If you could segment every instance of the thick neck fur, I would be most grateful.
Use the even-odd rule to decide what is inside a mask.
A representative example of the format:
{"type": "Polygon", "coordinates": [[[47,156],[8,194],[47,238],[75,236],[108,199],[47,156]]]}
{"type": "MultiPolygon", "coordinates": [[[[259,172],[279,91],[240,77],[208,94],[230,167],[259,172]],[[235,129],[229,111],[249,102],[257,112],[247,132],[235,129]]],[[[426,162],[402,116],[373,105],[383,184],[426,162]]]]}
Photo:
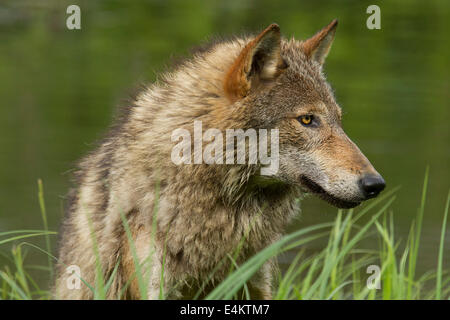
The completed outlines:
{"type": "Polygon", "coordinates": [[[256,173],[260,170],[257,166],[237,165],[216,165],[196,164],[175,166],[170,159],[171,150],[174,145],[171,141],[171,133],[178,128],[187,129],[193,138],[193,124],[195,120],[202,121],[204,131],[210,128],[216,128],[224,132],[228,128],[247,129],[253,125],[248,120],[249,111],[238,102],[231,104],[223,92],[223,79],[229,67],[245,45],[246,40],[234,40],[236,41],[222,43],[184,63],[173,72],[164,74],[162,79],[140,94],[129,117],[127,133],[134,131],[135,135],[130,139],[143,140],[139,143],[131,143],[132,147],[140,149],[136,161],[147,167],[149,172],[156,174],[153,178],[160,179],[163,184],[171,185],[174,181],[189,181],[190,187],[198,191],[192,196],[198,199],[207,199],[205,205],[220,202],[234,210],[243,210],[260,211],[265,206],[279,204],[283,201],[292,202],[299,194],[298,188],[282,184],[260,183],[256,173]],[[160,177],[154,170],[156,162],[160,164],[160,177]],[[212,195],[219,195],[220,198],[212,199],[212,195]],[[147,147],[151,144],[152,148],[147,147]]]}
{"type": "MultiPolygon", "coordinates": [[[[246,42],[242,39],[221,44],[185,63],[174,72],[165,74],[162,79],[145,90],[138,96],[126,119],[123,123],[123,130],[118,130],[117,142],[125,145],[115,146],[117,152],[126,153],[125,164],[115,163],[115,167],[133,167],[134,172],[122,172],[135,183],[131,186],[138,194],[136,200],[130,199],[125,200],[132,206],[137,200],[141,211],[151,213],[154,209],[154,196],[155,184],[159,184],[158,227],[161,238],[167,237],[168,253],[176,259],[179,249],[186,246],[187,237],[203,237],[204,230],[209,228],[209,234],[223,237],[219,244],[228,236],[229,248],[216,248],[216,240],[207,240],[211,254],[217,256],[216,262],[223,257],[225,253],[233,250],[243,237],[247,236],[253,240],[246,243],[248,254],[255,253],[282,234],[286,226],[299,211],[297,199],[301,194],[297,187],[258,178],[258,166],[191,164],[175,165],[171,160],[171,151],[175,144],[171,140],[171,135],[174,130],[180,128],[187,129],[193,138],[193,125],[195,120],[203,122],[203,132],[209,128],[217,128],[223,132],[227,129],[246,129],[252,127],[248,109],[238,101],[233,104],[226,98],[223,88],[223,78],[227,70],[246,42]],[[189,235],[183,235],[169,230],[178,230],[177,225],[191,226],[189,235]]],[[[190,255],[185,250],[184,255],[188,262],[190,255]]],[[[203,266],[197,272],[208,269],[208,266],[203,266]]]]}

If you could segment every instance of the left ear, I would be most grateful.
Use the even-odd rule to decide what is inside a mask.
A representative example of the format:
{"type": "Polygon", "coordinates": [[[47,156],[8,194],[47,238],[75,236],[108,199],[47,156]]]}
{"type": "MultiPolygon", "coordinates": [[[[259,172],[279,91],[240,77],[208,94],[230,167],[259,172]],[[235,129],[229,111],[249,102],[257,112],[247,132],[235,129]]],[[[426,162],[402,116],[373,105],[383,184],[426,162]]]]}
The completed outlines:
{"type": "Polygon", "coordinates": [[[281,56],[281,42],[280,29],[278,25],[272,24],[263,31],[246,45],[241,51],[239,55],[227,73],[224,83],[225,92],[232,102],[249,95],[248,94],[252,88],[262,81],[272,80],[276,79],[287,66],[281,56]]]}
{"type": "Polygon", "coordinates": [[[302,43],[304,52],[308,57],[317,61],[322,65],[324,62],[333,42],[336,29],[338,22],[335,18],[330,24],[317,33],[312,37],[306,40],[302,43]]]}

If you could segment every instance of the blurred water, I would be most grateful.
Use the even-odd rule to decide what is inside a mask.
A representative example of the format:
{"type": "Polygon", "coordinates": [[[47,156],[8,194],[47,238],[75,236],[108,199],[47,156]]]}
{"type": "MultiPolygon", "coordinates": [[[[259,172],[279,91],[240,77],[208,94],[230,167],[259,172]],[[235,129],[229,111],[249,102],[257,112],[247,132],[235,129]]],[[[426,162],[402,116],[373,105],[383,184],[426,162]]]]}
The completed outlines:
{"type": "MultiPolygon", "coordinates": [[[[44,180],[50,228],[55,230],[62,216],[62,196],[66,193],[73,163],[89,150],[109,125],[115,107],[125,100],[129,92],[142,81],[152,81],[172,57],[185,55],[190,47],[197,45],[214,35],[226,35],[259,30],[276,21],[286,37],[307,38],[335,18],[339,19],[337,36],[325,67],[328,78],[335,90],[337,99],[344,111],[344,128],[385,178],[389,188],[401,185],[393,210],[399,239],[405,239],[420,202],[420,194],[426,165],[430,165],[431,171],[418,270],[426,270],[435,265],[440,228],[450,178],[449,125],[449,40],[450,4],[445,1],[391,1],[381,3],[382,30],[367,30],[366,25],[368,1],[287,1],[280,5],[273,1],[77,1],[82,10],[82,31],[70,31],[65,28],[66,8],[72,1],[50,1],[13,1],[0,3],[0,231],[25,228],[36,229],[42,226],[37,197],[37,178],[44,180]]],[[[292,229],[334,219],[337,210],[317,199],[309,198],[302,204],[303,214],[292,229]]],[[[44,264],[47,258],[31,250],[29,260],[44,264]]],[[[446,257],[450,253],[447,244],[446,257]]]]}

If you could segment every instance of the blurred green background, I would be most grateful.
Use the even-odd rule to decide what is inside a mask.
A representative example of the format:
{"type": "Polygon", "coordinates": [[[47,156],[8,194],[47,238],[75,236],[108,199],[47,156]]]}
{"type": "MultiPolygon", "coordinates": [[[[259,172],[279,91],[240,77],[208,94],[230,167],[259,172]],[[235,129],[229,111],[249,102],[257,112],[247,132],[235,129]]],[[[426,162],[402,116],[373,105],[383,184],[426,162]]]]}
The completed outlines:
{"type": "MultiPolygon", "coordinates": [[[[116,109],[141,82],[150,81],[174,58],[188,54],[189,49],[216,35],[223,36],[258,31],[273,22],[279,23],[284,36],[303,39],[312,35],[335,18],[339,19],[338,32],[324,69],[344,111],[344,128],[387,181],[388,188],[401,185],[393,210],[398,236],[404,242],[418,206],[426,166],[430,165],[430,181],[422,234],[418,271],[427,270],[436,264],[440,229],[450,178],[449,124],[450,104],[449,58],[450,52],[450,1],[280,1],[88,1],[0,1],[0,2],[0,231],[20,229],[41,229],[42,224],[37,195],[37,178],[43,179],[50,229],[56,230],[63,215],[63,198],[69,188],[70,174],[75,162],[90,149],[106,130],[116,109]],[[81,30],[67,30],[66,25],[66,7],[74,3],[81,7],[81,30]],[[366,7],[377,3],[381,9],[381,30],[367,30],[366,25],[366,7]]],[[[302,203],[303,213],[292,229],[334,219],[338,210],[311,196],[302,203]]],[[[36,264],[46,264],[46,256],[31,248],[28,260],[36,264]]],[[[445,255],[449,261],[450,251],[450,232],[447,232],[445,255]]],[[[0,246],[0,251],[10,251],[10,246],[0,246]]]]}

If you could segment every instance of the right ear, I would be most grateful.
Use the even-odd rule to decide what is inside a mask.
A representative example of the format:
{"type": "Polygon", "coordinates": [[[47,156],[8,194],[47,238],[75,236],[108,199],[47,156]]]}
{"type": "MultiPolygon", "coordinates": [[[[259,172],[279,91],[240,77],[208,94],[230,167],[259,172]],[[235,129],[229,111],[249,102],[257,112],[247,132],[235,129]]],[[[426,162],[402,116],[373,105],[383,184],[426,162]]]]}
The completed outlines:
{"type": "Polygon", "coordinates": [[[280,29],[277,24],[271,24],[254,39],[247,44],[242,50],[225,77],[224,88],[226,94],[232,102],[247,96],[252,86],[256,84],[261,80],[274,80],[287,66],[281,56],[281,42],[280,29]]]}
{"type": "Polygon", "coordinates": [[[312,37],[303,42],[303,48],[305,53],[307,57],[311,58],[323,65],[326,57],[327,56],[333,42],[336,29],[338,22],[335,18],[330,24],[317,33],[312,37]]]}

